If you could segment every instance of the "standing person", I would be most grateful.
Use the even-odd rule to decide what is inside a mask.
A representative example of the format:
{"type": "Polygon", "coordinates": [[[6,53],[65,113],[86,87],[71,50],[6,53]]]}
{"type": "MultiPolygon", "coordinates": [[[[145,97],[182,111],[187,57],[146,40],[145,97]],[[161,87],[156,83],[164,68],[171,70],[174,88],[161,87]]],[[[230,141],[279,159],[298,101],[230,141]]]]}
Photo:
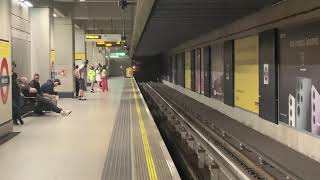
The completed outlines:
{"type": "Polygon", "coordinates": [[[86,98],[84,96],[84,92],[86,88],[85,81],[86,73],[85,75],[87,67],[87,66],[89,62],[88,60],[85,60],[85,63],[80,66],[79,66],[78,70],[79,74],[79,100],[86,100],[86,98]]]}
{"type": "Polygon", "coordinates": [[[37,74],[34,74],[34,77],[32,81],[30,81],[28,85],[33,88],[37,89],[38,93],[40,93],[40,88],[39,77],[40,79],[39,74],[35,73],[37,74]]]}
{"type": "Polygon", "coordinates": [[[89,92],[94,93],[94,86],[96,79],[96,73],[93,66],[91,66],[89,71],[88,72],[88,76],[89,80],[91,83],[91,91],[89,92]]]}
{"type": "Polygon", "coordinates": [[[12,74],[12,117],[14,125],[19,125],[19,122],[22,126],[24,123],[24,122],[21,117],[20,106],[20,98],[21,90],[18,84],[17,79],[17,75],[14,71],[12,74]]]}
{"type": "Polygon", "coordinates": [[[103,65],[101,73],[102,87],[102,91],[105,92],[103,91],[108,91],[108,88],[107,75],[106,65],[103,65]]]}
{"type": "Polygon", "coordinates": [[[99,63],[98,67],[96,69],[96,80],[99,87],[100,89],[102,87],[101,82],[101,64],[99,63]]]}
{"type": "Polygon", "coordinates": [[[75,89],[76,98],[78,98],[79,94],[79,83],[80,75],[78,70],[79,66],[77,65],[75,66],[74,75],[75,83],[75,87],[76,91],[75,89]]]}

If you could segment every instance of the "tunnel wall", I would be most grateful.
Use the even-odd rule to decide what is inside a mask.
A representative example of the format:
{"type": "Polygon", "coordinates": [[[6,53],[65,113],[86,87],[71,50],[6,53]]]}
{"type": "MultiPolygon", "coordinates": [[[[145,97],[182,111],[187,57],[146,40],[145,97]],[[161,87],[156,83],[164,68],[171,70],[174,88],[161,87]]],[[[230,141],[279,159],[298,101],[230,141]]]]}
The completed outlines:
{"type": "MultiPolygon", "coordinates": [[[[312,51],[316,48],[320,48],[319,37],[316,28],[320,21],[320,1],[308,1],[308,3],[296,0],[284,2],[274,6],[266,8],[254,14],[241,19],[220,29],[215,30],[196,39],[184,43],[170,51],[169,56],[174,56],[183,52],[192,52],[210,46],[212,55],[211,64],[220,59],[215,56],[215,45],[224,44],[224,78],[223,91],[224,101],[212,95],[208,97],[203,96],[200,90],[203,83],[199,85],[199,78],[195,69],[196,78],[195,81],[196,87],[196,91],[191,91],[180,86],[164,81],[164,83],[193,98],[231,117],[256,130],[310,157],[320,161],[320,156],[317,151],[320,147],[319,136],[315,135],[319,133],[320,128],[316,126],[318,119],[318,103],[317,82],[319,78],[311,77],[314,73],[320,74],[319,63],[314,64],[316,59],[312,51]],[[292,107],[296,110],[294,119],[297,121],[294,125],[288,124],[290,108],[285,107],[285,113],[279,114],[278,109],[278,81],[280,77],[292,76],[295,78],[301,76],[305,78],[301,82],[307,90],[290,90],[293,98],[298,101],[303,93],[304,103],[298,102],[292,107]],[[246,103],[251,103],[250,107],[256,106],[256,108],[247,108],[239,104],[235,104],[239,99],[239,95],[245,91],[250,89],[253,82],[246,85],[245,79],[249,77],[248,82],[252,80],[249,76],[241,80],[240,73],[245,75],[252,73],[256,85],[255,92],[258,91],[255,95],[256,99],[246,103]],[[279,75],[279,66],[286,59],[290,60],[288,53],[296,52],[297,51],[302,51],[302,53],[295,54],[296,64],[302,64],[295,68],[301,71],[313,71],[310,73],[300,73],[292,74],[284,73],[279,75]],[[241,39],[253,36],[258,37],[258,44],[253,47],[251,42],[240,41],[241,39]],[[279,45],[285,38],[287,32],[291,39],[286,42],[288,47],[280,49],[279,45]],[[309,81],[315,86],[310,88],[315,95],[312,100],[310,96],[311,92],[308,87],[309,81]],[[316,103],[316,108],[311,115],[310,102],[316,103]],[[235,83],[240,80],[238,85],[244,85],[244,89],[235,88],[235,83]],[[308,62],[308,58],[314,59],[309,67],[304,62],[308,62]],[[300,121],[307,121],[309,122],[296,128],[300,121]],[[299,32],[299,28],[301,32],[292,37],[291,31],[299,32]],[[303,40],[305,43],[304,47],[299,45],[299,40],[303,40]],[[298,117],[301,108],[303,117],[298,117]],[[279,115],[283,116],[279,123],[279,115]],[[238,48],[246,45],[248,48],[238,48]],[[259,60],[252,61],[253,58],[258,58],[259,60]],[[313,117],[314,126],[311,125],[313,117]],[[247,51],[249,47],[252,51],[247,51]],[[254,48],[256,53],[252,53],[254,48]],[[298,44],[295,46],[291,44],[298,44]],[[238,61],[242,59],[245,61],[238,61]]],[[[280,98],[282,104],[288,104],[288,98],[286,93],[284,97],[280,98]]],[[[219,83],[211,82],[211,88],[219,87],[219,83]]],[[[289,82],[280,81],[281,85],[285,86],[289,82]]],[[[295,80],[291,82],[293,89],[296,83],[295,80]]],[[[245,96],[251,96],[250,93],[245,96]]],[[[319,49],[314,50],[319,52],[319,49]]]]}
{"type": "Polygon", "coordinates": [[[126,68],[128,68],[131,64],[130,60],[128,59],[113,59],[115,60],[110,60],[109,63],[109,76],[112,77],[116,77],[125,76],[126,68]]]}
{"type": "Polygon", "coordinates": [[[138,71],[134,72],[134,76],[138,82],[149,81],[159,81],[162,79],[162,75],[164,75],[166,71],[166,68],[171,68],[172,70],[172,74],[171,78],[174,83],[178,84],[178,75],[176,69],[177,67],[178,69],[177,57],[172,57],[175,61],[171,61],[173,66],[168,66],[166,62],[167,58],[163,57],[165,56],[160,54],[159,55],[149,56],[138,57],[134,57],[133,65],[136,65],[138,71]]]}

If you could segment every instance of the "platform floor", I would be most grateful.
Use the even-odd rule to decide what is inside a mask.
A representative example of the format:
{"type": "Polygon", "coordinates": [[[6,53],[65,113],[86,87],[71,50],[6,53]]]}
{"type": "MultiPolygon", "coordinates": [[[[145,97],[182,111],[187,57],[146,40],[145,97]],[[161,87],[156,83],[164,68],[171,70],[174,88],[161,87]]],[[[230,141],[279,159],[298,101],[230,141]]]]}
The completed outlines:
{"type": "Polygon", "coordinates": [[[124,180],[130,180],[134,179],[139,180],[179,180],[180,178],[175,166],[165,145],[160,134],[137,85],[133,79],[126,79],[125,82],[119,109],[118,111],[114,128],[105,165],[105,169],[101,180],[119,179],[124,180]]]}
{"type": "MultiPolygon", "coordinates": [[[[45,116],[37,117],[26,117],[24,126],[15,126],[14,131],[22,132],[20,134],[4,144],[0,146],[0,180],[81,180],[120,179],[149,179],[148,172],[148,163],[144,160],[145,156],[141,141],[133,141],[132,138],[141,139],[140,130],[130,131],[132,126],[138,127],[137,111],[134,104],[137,99],[143,117],[146,122],[146,133],[149,137],[151,152],[154,162],[155,167],[158,172],[158,177],[150,179],[169,179],[169,165],[176,171],[173,163],[169,154],[167,158],[172,161],[168,164],[164,164],[164,156],[158,156],[159,150],[154,150],[160,145],[155,146],[152,141],[159,140],[161,137],[154,123],[152,124],[143,105],[143,102],[137,89],[133,90],[133,85],[130,79],[120,78],[111,78],[109,81],[110,90],[107,94],[102,92],[91,94],[87,93],[87,101],[80,101],[76,99],[59,99],[59,106],[65,109],[70,109],[74,112],[68,117],[63,117],[57,114],[51,113],[45,116]],[[112,152],[119,149],[127,151],[120,152],[116,155],[112,152]],[[115,135],[111,134],[118,134],[122,139],[114,139],[115,135]],[[114,168],[117,172],[108,171],[108,167],[114,168]],[[163,166],[158,167],[161,163],[157,161],[163,161],[163,166]],[[123,167],[115,166],[122,163],[123,167]],[[123,158],[129,153],[130,157],[123,158]],[[165,172],[166,176],[160,176],[165,172]],[[136,100],[133,99],[135,92],[136,100]],[[137,154],[133,149],[137,149],[137,154]],[[137,170],[141,170],[142,174],[137,170]],[[154,133],[158,135],[153,136],[154,133]]],[[[165,151],[167,147],[162,147],[165,151]]]]}

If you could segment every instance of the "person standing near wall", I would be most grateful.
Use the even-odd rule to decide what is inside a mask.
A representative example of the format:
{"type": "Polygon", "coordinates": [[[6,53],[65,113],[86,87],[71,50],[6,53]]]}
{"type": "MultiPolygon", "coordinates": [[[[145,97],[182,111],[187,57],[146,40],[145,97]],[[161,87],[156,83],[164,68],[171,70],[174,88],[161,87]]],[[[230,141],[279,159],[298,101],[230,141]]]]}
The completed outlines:
{"type": "Polygon", "coordinates": [[[103,65],[101,73],[102,87],[102,91],[105,92],[103,91],[108,91],[108,85],[107,72],[106,65],[103,65]]]}
{"type": "Polygon", "coordinates": [[[19,125],[19,122],[22,126],[24,123],[24,122],[21,117],[20,106],[20,98],[21,90],[18,84],[17,79],[17,75],[14,71],[12,74],[12,117],[14,125],[19,125]]]}
{"type": "Polygon", "coordinates": [[[85,63],[80,66],[79,66],[78,70],[79,76],[79,89],[80,87],[79,94],[79,100],[86,100],[86,98],[84,96],[84,92],[86,88],[85,81],[86,74],[87,70],[87,66],[89,62],[90,61],[86,60],[85,63]]]}
{"type": "Polygon", "coordinates": [[[80,75],[78,70],[79,66],[77,65],[76,64],[74,72],[75,86],[75,90],[76,98],[78,98],[79,94],[79,83],[80,75]]]}

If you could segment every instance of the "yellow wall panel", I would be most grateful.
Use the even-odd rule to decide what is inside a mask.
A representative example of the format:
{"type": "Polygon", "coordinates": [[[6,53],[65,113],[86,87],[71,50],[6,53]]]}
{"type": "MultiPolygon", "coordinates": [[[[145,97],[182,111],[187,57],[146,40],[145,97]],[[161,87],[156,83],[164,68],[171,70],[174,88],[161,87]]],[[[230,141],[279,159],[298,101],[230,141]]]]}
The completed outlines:
{"type": "Polygon", "coordinates": [[[185,55],[185,88],[192,90],[191,89],[191,54],[190,52],[186,52],[185,55]]]}
{"type": "Polygon", "coordinates": [[[75,60],[85,60],[85,53],[80,52],[76,52],[75,55],[75,60]]]}
{"type": "Polygon", "coordinates": [[[235,40],[235,48],[234,46],[235,52],[235,105],[238,107],[257,113],[259,112],[259,36],[251,36],[246,38],[235,40]]]}

